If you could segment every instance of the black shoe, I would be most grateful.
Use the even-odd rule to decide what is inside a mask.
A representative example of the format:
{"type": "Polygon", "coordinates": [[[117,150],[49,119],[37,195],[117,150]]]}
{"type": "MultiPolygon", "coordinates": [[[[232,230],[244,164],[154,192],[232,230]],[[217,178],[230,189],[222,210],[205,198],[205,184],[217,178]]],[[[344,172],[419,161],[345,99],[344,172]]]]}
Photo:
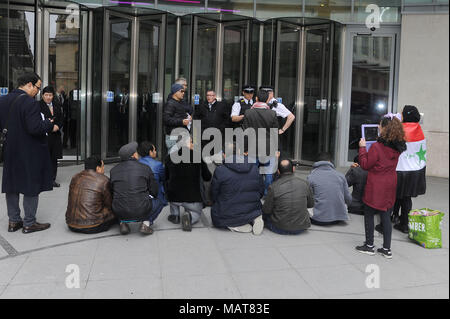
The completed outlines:
{"type": "Polygon", "coordinates": [[[60,184],[55,181],[53,183],[53,187],[60,187],[60,184]]]}
{"type": "Polygon", "coordinates": [[[402,232],[403,233],[407,234],[409,233],[409,229],[408,225],[404,226],[406,225],[401,225],[400,223],[393,225],[393,228],[402,232]]]}
{"type": "Polygon", "coordinates": [[[8,232],[14,232],[18,230],[23,227],[23,222],[21,221],[19,222],[9,222],[8,228],[8,232]]]}
{"type": "Polygon", "coordinates": [[[377,252],[384,257],[388,259],[391,259],[392,257],[392,253],[390,249],[380,248],[376,250],[378,251],[377,252]]]}
{"type": "Polygon", "coordinates": [[[169,221],[175,224],[179,224],[180,222],[180,217],[175,215],[169,215],[168,218],[169,221]]]}
{"type": "Polygon", "coordinates": [[[36,223],[32,225],[27,227],[23,227],[22,232],[26,234],[29,233],[46,230],[46,229],[50,228],[50,223],[46,223],[42,224],[35,222],[36,223]]]}
{"type": "Polygon", "coordinates": [[[192,223],[191,225],[192,218],[190,213],[189,212],[185,212],[182,216],[181,218],[181,222],[183,231],[191,231],[192,229],[192,223]]]}
{"type": "Polygon", "coordinates": [[[130,229],[127,223],[123,223],[121,222],[119,227],[120,229],[120,234],[122,235],[126,235],[130,233],[130,229]]]}
{"type": "Polygon", "coordinates": [[[364,243],[362,246],[358,246],[355,248],[358,252],[370,255],[375,255],[375,253],[374,246],[370,247],[368,246],[364,243]]]}
{"type": "Polygon", "coordinates": [[[382,224],[379,224],[375,226],[375,230],[381,234],[383,234],[383,228],[382,224]]]}

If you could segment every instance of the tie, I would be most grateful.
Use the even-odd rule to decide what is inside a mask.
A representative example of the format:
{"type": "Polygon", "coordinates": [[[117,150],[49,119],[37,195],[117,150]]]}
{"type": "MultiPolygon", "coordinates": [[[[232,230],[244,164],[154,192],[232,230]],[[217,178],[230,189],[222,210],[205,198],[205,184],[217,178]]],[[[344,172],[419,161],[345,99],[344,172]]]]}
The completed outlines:
{"type": "Polygon", "coordinates": [[[208,105],[209,107],[210,112],[211,110],[212,104],[210,103],[208,105]]]}
{"type": "Polygon", "coordinates": [[[52,104],[48,104],[48,106],[52,116],[53,116],[53,108],[52,104]]]}

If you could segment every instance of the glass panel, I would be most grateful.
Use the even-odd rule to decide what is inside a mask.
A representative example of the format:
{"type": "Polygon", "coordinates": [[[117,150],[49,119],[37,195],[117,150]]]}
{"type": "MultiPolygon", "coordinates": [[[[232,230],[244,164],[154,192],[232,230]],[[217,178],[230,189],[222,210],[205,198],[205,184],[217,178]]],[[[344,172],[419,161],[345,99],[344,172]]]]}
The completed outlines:
{"type": "Polygon", "coordinates": [[[238,26],[231,27],[226,27],[224,31],[223,69],[223,95],[222,99],[227,102],[230,103],[234,102],[234,96],[241,96],[240,90],[244,83],[242,83],[243,79],[244,47],[245,30],[238,26]]]}
{"type": "MultiPolygon", "coordinates": [[[[298,64],[298,52],[300,27],[294,28],[282,24],[280,32],[279,64],[278,97],[282,97],[282,103],[296,116],[296,109],[297,87],[298,80],[297,76],[298,64]]],[[[285,133],[281,135],[279,142],[280,143],[279,148],[283,156],[291,158],[294,158],[295,121],[285,133]]],[[[284,125],[286,119],[279,119],[279,126],[284,125]]]]}
{"type": "Polygon", "coordinates": [[[120,18],[111,17],[110,22],[111,26],[109,80],[109,90],[114,92],[114,101],[109,103],[109,127],[108,134],[107,157],[116,156],[120,147],[128,142],[129,97],[130,71],[131,41],[131,22],[120,18]]]}
{"type": "Polygon", "coordinates": [[[156,143],[157,117],[157,110],[158,104],[152,102],[152,94],[158,92],[158,67],[159,45],[159,26],[143,21],[140,23],[139,38],[139,54],[138,77],[138,111],[137,138],[139,142],[147,140],[156,143]]]}
{"type": "MultiPolygon", "coordinates": [[[[9,19],[8,19],[2,19],[6,25],[6,30],[8,27],[8,20],[9,20],[9,39],[1,42],[10,44],[8,50],[3,51],[9,53],[8,82],[9,89],[11,90],[17,86],[17,78],[26,72],[34,72],[34,61],[35,57],[34,53],[35,39],[35,16],[34,12],[14,10],[9,10],[9,19]]],[[[8,32],[5,31],[1,36],[6,36],[8,32]]],[[[4,77],[6,72],[1,72],[4,77]]],[[[6,62],[1,65],[8,65],[6,62]]]]}
{"type": "MultiPolygon", "coordinates": [[[[180,48],[180,62],[179,77],[187,79],[189,84],[190,75],[191,61],[192,30],[193,16],[181,17],[181,25],[180,48]]],[[[185,97],[189,102],[191,98],[189,88],[185,94],[185,97]]]]}
{"type": "Polygon", "coordinates": [[[103,48],[103,9],[94,10],[93,33],[93,40],[92,77],[93,93],[91,113],[91,155],[101,156],[101,125],[98,124],[102,122],[102,102],[103,98],[102,85],[102,65],[103,67],[102,58],[103,50],[107,50],[107,48],[103,48]]]}
{"type": "Polygon", "coordinates": [[[278,1],[268,0],[256,0],[256,18],[261,19],[266,19],[282,17],[290,17],[294,16],[297,17],[302,16],[302,0],[282,0],[278,1]]]}
{"type": "Polygon", "coordinates": [[[380,0],[376,1],[370,0],[355,0],[355,6],[354,10],[356,23],[357,22],[365,23],[368,16],[374,13],[372,11],[366,12],[367,6],[371,4],[375,4],[379,6],[380,10],[380,23],[393,23],[400,22],[401,12],[401,0],[380,0]]]}
{"type": "Polygon", "coordinates": [[[392,37],[374,37],[363,35],[358,35],[353,38],[353,45],[357,47],[353,56],[352,79],[351,105],[350,122],[348,161],[353,161],[354,157],[358,154],[358,144],[361,137],[361,124],[377,124],[381,116],[389,111],[389,93],[390,83],[391,61],[392,37]],[[367,40],[371,48],[375,47],[375,42],[381,43],[381,51],[385,53],[376,58],[373,49],[368,51],[372,54],[368,57],[362,54],[361,44],[367,40]]]}
{"type": "Polygon", "coordinates": [[[316,29],[306,31],[305,84],[304,109],[302,145],[302,160],[311,161],[316,161],[318,155],[324,148],[324,136],[325,130],[327,103],[327,83],[326,78],[328,62],[327,30],[316,29]]]}
{"type": "Polygon", "coordinates": [[[200,94],[200,100],[206,99],[206,91],[209,89],[215,90],[214,79],[215,79],[216,59],[216,37],[217,27],[199,22],[198,26],[196,50],[197,54],[196,60],[195,81],[195,94],[200,94]]]}
{"type": "Polygon", "coordinates": [[[53,86],[58,93],[62,105],[64,117],[63,134],[63,155],[69,155],[74,156],[78,154],[77,148],[79,137],[80,115],[80,99],[78,78],[79,70],[79,29],[65,21],[70,17],[67,15],[62,15],[50,14],[49,19],[49,46],[48,50],[49,54],[48,81],[48,85],[53,86]]]}
{"type": "Polygon", "coordinates": [[[272,75],[274,72],[273,67],[273,63],[274,47],[273,45],[275,37],[276,27],[276,22],[272,20],[272,21],[264,26],[263,45],[263,54],[262,77],[262,83],[266,85],[272,84],[272,80],[273,76],[272,75]]]}
{"type": "Polygon", "coordinates": [[[260,24],[256,23],[252,23],[251,26],[251,31],[250,35],[251,39],[250,48],[250,57],[249,61],[250,65],[249,72],[249,77],[248,81],[250,84],[257,85],[258,69],[259,47],[260,43],[259,39],[260,33],[260,24]]]}
{"type": "Polygon", "coordinates": [[[178,14],[200,13],[204,12],[205,2],[204,0],[158,0],[157,9],[159,10],[163,10],[178,14]]]}
{"type": "Polygon", "coordinates": [[[306,0],[305,5],[305,16],[312,17],[317,17],[330,19],[335,21],[344,22],[351,22],[351,0],[344,0],[324,1],[310,0],[306,0]]]}
{"type": "Polygon", "coordinates": [[[163,96],[163,100],[165,101],[164,97],[168,96],[170,92],[171,86],[175,81],[175,68],[176,34],[176,17],[172,15],[166,15],[167,21],[165,47],[166,45],[165,61],[165,65],[164,86],[165,92],[162,92],[163,96]]]}
{"type": "Polygon", "coordinates": [[[254,13],[254,5],[253,0],[235,0],[231,1],[229,0],[209,0],[207,10],[208,13],[231,13],[240,15],[253,17],[254,13]]]}

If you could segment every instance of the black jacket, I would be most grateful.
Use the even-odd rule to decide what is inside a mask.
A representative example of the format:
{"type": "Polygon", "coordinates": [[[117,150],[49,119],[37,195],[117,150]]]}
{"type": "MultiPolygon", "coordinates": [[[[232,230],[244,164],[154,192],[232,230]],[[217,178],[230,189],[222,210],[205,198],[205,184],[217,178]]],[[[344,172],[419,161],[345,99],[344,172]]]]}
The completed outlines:
{"type": "Polygon", "coordinates": [[[193,151],[184,147],[178,151],[178,156],[182,156],[184,150],[189,156],[189,162],[187,163],[181,162],[177,164],[173,162],[170,155],[167,156],[165,160],[165,171],[166,183],[165,187],[167,198],[169,202],[188,202],[190,203],[203,201],[200,190],[201,182],[201,176],[205,182],[211,180],[211,174],[206,164],[202,159],[201,163],[194,163],[194,158],[193,151]]]}
{"type": "Polygon", "coordinates": [[[57,125],[59,127],[59,131],[48,133],[48,144],[50,152],[51,159],[58,159],[62,158],[63,154],[62,145],[61,134],[61,130],[64,121],[62,108],[59,104],[55,98],[52,104],[53,104],[53,116],[51,113],[46,103],[42,99],[40,102],[40,106],[41,112],[45,118],[54,120],[53,124],[57,125]]]}
{"type": "Polygon", "coordinates": [[[113,200],[112,201],[112,211],[119,220],[135,220],[140,221],[147,220],[151,212],[152,206],[152,202],[150,196],[157,197],[159,188],[152,171],[149,166],[141,163],[134,159],[129,159],[118,164],[111,169],[110,176],[111,187],[113,200]]]}
{"type": "Polygon", "coordinates": [[[54,125],[47,119],[43,121],[40,111],[39,103],[27,95],[24,91],[16,89],[9,94],[0,98],[0,128],[3,129],[6,124],[10,107],[14,99],[22,94],[13,107],[8,126],[7,140],[4,146],[4,157],[2,181],[2,193],[20,193],[29,196],[36,196],[43,191],[48,191],[53,189],[53,176],[49,151],[48,149],[46,133],[52,131],[54,125]]]}
{"type": "MultiPolygon", "coordinates": [[[[274,156],[276,154],[270,154],[271,134],[271,128],[276,128],[276,133],[275,138],[278,139],[278,122],[277,117],[275,111],[268,109],[252,107],[252,108],[245,111],[245,113],[242,126],[244,130],[248,128],[253,128],[256,133],[257,142],[256,147],[256,151],[258,155],[270,155],[274,156]],[[266,148],[266,153],[264,154],[264,150],[259,151],[258,148],[259,140],[264,137],[259,135],[259,128],[265,128],[266,148]]],[[[254,156],[257,154],[248,154],[254,156]]],[[[272,143],[276,143],[273,140],[272,143]]]]}
{"type": "Polygon", "coordinates": [[[187,127],[183,125],[183,120],[188,117],[188,113],[185,107],[182,103],[177,101],[171,97],[170,97],[167,102],[164,108],[163,115],[163,120],[165,127],[165,131],[167,135],[171,135],[170,134],[172,130],[178,127],[187,128],[187,127]]]}
{"type": "Polygon", "coordinates": [[[307,208],[311,208],[315,205],[312,193],[308,183],[298,178],[293,173],[281,175],[275,182],[270,185],[263,208],[263,213],[269,218],[271,222],[276,228],[287,231],[297,231],[306,229],[310,227],[310,216],[307,208]]]}
{"type": "Polygon", "coordinates": [[[352,196],[352,201],[347,210],[351,213],[364,213],[364,204],[362,200],[367,179],[368,172],[359,166],[357,167],[351,167],[347,172],[345,176],[349,187],[353,187],[352,196]]]}
{"type": "Polygon", "coordinates": [[[215,101],[212,105],[210,111],[208,102],[204,102],[196,107],[196,110],[194,114],[194,119],[201,120],[201,127],[202,131],[208,128],[213,127],[219,129],[223,133],[226,127],[229,127],[229,118],[230,120],[229,111],[227,105],[223,102],[215,101]]]}
{"type": "Polygon", "coordinates": [[[211,216],[214,226],[221,228],[242,226],[249,223],[262,214],[262,206],[260,200],[264,193],[264,184],[257,165],[248,162],[248,158],[244,158],[245,162],[241,164],[234,159],[232,164],[226,162],[215,170],[211,186],[211,193],[214,204],[211,209],[211,216]]]}

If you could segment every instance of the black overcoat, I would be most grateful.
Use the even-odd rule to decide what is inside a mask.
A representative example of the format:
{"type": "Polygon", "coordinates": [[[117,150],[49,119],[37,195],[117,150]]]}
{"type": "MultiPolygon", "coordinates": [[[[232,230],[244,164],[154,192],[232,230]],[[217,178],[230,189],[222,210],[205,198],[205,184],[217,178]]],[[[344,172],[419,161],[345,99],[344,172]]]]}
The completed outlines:
{"type": "MultiPolygon", "coordinates": [[[[53,125],[48,119],[42,120],[39,103],[27,95],[20,97],[11,111],[11,115],[8,126],[7,140],[4,146],[4,157],[2,183],[2,193],[19,193],[29,196],[37,196],[40,192],[45,191],[52,190],[53,180],[53,176],[47,142],[46,133],[52,131],[53,125]]],[[[25,92],[21,90],[16,89],[9,94],[0,98],[0,126],[3,128],[7,122],[8,114],[12,102],[16,97],[25,92]]]]}
{"type": "Polygon", "coordinates": [[[42,99],[40,103],[41,112],[45,118],[53,119],[54,120],[53,124],[57,125],[60,129],[55,132],[48,133],[48,145],[50,153],[50,157],[53,159],[61,159],[63,156],[63,150],[61,136],[61,129],[63,125],[63,121],[64,121],[62,109],[58,102],[57,103],[55,99],[53,102],[53,115],[52,115],[48,106],[42,99]]]}

